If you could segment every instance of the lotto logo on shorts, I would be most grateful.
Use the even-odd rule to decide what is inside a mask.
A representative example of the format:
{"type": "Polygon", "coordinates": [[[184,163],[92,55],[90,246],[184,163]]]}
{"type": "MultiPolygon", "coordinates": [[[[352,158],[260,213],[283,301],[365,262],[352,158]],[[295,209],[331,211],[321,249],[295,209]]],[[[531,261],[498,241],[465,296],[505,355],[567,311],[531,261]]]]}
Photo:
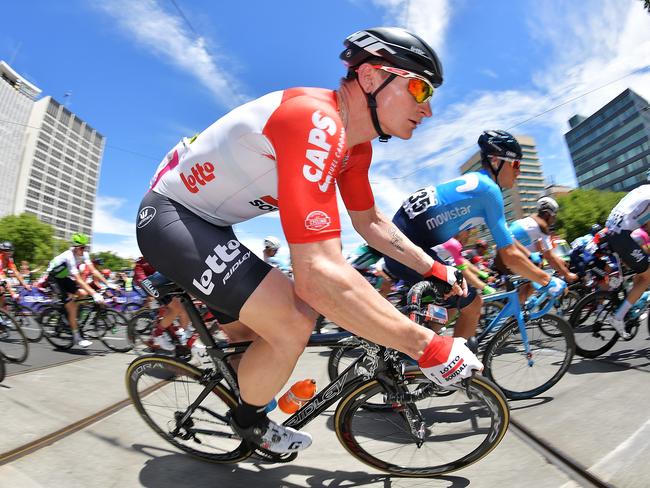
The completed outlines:
{"type": "Polygon", "coordinates": [[[319,231],[328,227],[331,223],[331,218],[324,212],[317,210],[318,211],[313,211],[308,214],[305,220],[305,228],[309,230],[315,231],[319,231]]]}
{"type": "Polygon", "coordinates": [[[221,275],[228,269],[221,282],[225,285],[227,281],[239,267],[243,262],[250,258],[251,252],[249,251],[240,256],[241,252],[239,248],[241,244],[236,240],[231,240],[225,245],[218,245],[213,249],[214,253],[209,255],[205,260],[205,264],[209,267],[203,271],[199,280],[194,279],[193,284],[197,289],[206,295],[211,295],[215,285],[213,281],[214,274],[221,275]],[[239,259],[231,265],[229,264],[239,257],[239,259]]]}
{"type": "Polygon", "coordinates": [[[180,178],[188,190],[192,193],[198,193],[200,190],[199,186],[205,186],[210,181],[214,180],[215,178],[214,172],[215,168],[213,164],[209,162],[206,162],[202,164],[198,163],[191,168],[191,174],[186,176],[184,173],[180,173],[180,178]]]}

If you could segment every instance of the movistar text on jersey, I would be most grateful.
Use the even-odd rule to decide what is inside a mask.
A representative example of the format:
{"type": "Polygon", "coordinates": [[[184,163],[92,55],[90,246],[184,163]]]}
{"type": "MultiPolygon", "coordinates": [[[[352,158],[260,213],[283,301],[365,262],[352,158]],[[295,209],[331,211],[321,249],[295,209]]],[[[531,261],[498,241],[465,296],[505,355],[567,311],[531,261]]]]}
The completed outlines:
{"type": "Polygon", "coordinates": [[[427,229],[431,230],[444,224],[453,219],[464,216],[470,213],[471,205],[467,205],[469,206],[455,207],[452,209],[445,211],[426,220],[427,229]]]}

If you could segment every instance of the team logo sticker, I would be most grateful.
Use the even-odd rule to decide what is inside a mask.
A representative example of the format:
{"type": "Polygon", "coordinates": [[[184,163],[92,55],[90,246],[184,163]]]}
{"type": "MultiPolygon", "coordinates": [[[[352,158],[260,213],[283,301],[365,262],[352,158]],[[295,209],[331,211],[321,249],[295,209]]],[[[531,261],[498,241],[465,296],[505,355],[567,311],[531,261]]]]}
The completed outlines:
{"type": "Polygon", "coordinates": [[[146,206],[140,210],[138,215],[137,228],[142,228],[152,221],[156,214],[156,209],[151,206],[146,206]]]}
{"type": "Polygon", "coordinates": [[[309,230],[315,231],[319,231],[328,227],[331,223],[331,218],[325,212],[318,210],[309,213],[305,220],[305,228],[309,230]]]}

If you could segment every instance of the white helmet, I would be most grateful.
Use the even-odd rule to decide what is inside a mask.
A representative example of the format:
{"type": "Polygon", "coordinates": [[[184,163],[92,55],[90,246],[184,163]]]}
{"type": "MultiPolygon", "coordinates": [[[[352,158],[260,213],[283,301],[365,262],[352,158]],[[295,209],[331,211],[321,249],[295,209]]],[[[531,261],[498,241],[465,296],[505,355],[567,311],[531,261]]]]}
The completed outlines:
{"type": "Polygon", "coordinates": [[[273,236],[267,236],[264,240],[264,247],[265,249],[269,249],[278,250],[281,246],[281,244],[278,238],[273,236]]]}
{"type": "Polygon", "coordinates": [[[537,209],[538,213],[545,212],[549,213],[550,215],[555,216],[559,210],[559,205],[553,198],[549,197],[541,197],[537,202],[537,209]]]}

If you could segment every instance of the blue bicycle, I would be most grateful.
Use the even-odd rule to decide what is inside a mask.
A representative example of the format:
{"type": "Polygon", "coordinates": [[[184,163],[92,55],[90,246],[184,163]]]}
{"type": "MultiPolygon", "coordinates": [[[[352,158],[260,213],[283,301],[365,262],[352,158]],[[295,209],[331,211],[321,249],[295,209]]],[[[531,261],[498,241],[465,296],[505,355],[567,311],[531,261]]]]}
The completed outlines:
{"type": "Polygon", "coordinates": [[[572,329],[564,319],[548,312],[556,305],[556,300],[545,292],[531,296],[522,308],[520,304],[517,289],[483,297],[486,303],[497,301],[504,303],[503,307],[478,334],[479,351],[483,351],[484,375],[494,381],[509,399],[525,399],[534,397],[548,390],[559,381],[569,368],[575,351],[575,342],[572,329]]]}

